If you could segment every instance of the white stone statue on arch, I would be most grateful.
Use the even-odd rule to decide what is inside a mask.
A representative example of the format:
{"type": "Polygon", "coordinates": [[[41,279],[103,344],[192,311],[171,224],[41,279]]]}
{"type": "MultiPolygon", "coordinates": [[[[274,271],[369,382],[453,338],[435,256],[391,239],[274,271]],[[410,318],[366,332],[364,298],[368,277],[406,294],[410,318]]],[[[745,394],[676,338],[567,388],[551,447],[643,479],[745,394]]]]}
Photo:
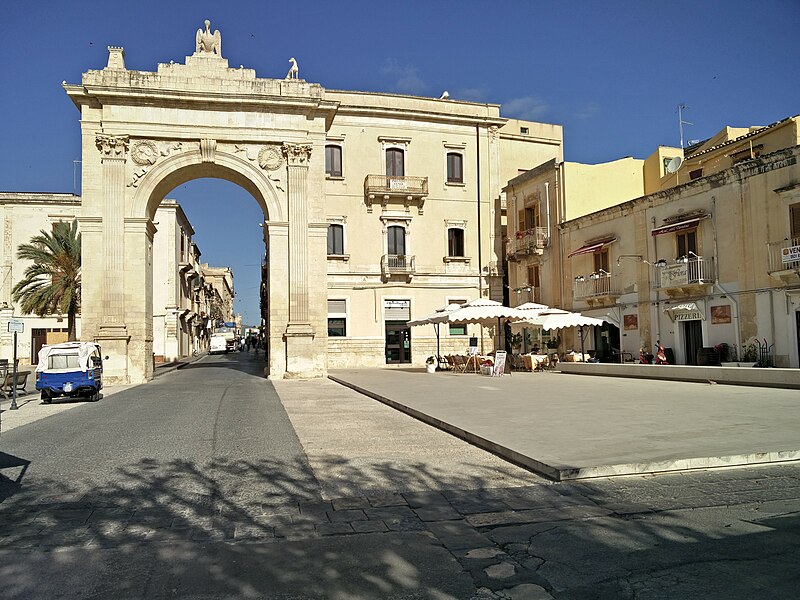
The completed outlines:
{"type": "Polygon", "coordinates": [[[215,54],[221,58],[221,35],[219,30],[215,30],[212,35],[210,28],[210,20],[206,19],[204,22],[205,26],[205,31],[201,28],[197,30],[196,37],[196,53],[205,54],[215,54]]]}
{"type": "Polygon", "coordinates": [[[285,79],[288,80],[294,79],[298,79],[299,74],[299,70],[298,65],[296,59],[293,57],[289,59],[291,66],[289,70],[285,79]]]}

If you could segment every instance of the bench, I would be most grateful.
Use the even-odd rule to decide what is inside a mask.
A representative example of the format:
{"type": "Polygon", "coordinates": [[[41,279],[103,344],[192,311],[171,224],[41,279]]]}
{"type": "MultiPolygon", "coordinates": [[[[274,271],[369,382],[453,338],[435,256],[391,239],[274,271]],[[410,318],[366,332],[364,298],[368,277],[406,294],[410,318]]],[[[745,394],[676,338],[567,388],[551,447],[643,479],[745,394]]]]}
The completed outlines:
{"type": "Polygon", "coordinates": [[[15,379],[14,372],[9,372],[4,375],[1,383],[0,384],[0,394],[9,400],[13,395],[15,387],[18,395],[27,393],[26,387],[28,377],[30,373],[27,371],[18,371],[15,379]]]}

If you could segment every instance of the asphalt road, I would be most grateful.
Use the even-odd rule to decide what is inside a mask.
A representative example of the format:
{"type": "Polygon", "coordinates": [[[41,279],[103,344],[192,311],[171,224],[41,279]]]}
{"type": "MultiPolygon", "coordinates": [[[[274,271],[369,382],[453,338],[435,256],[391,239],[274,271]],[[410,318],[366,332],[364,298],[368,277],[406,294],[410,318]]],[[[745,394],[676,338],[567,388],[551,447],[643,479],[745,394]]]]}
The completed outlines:
{"type": "Polygon", "coordinates": [[[124,494],[126,501],[149,503],[157,490],[159,506],[180,502],[185,494],[191,494],[211,502],[250,500],[255,503],[284,502],[290,499],[319,499],[319,491],[299,441],[272,385],[258,374],[264,366],[244,354],[212,355],[149,383],[2,434],[2,451],[32,462],[26,471],[24,488],[5,502],[10,503],[29,503],[47,495],[124,494]],[[240,485],[244,477],[249,485],[240,485]]]}
{"type": "Polygon", "coordinates": [[[11,600],[35,598],[109,598],[412,599],[521,600],[702,598],[709,599],[796,598],[800,582],[800,468],[797,464],[554,483],[522,471],[455,438],[329,381],[271,383],[259,376],[263,363],[245,353],[205,358],[151,382],[7,431],[0,438],[0,595],[11,600]]]}

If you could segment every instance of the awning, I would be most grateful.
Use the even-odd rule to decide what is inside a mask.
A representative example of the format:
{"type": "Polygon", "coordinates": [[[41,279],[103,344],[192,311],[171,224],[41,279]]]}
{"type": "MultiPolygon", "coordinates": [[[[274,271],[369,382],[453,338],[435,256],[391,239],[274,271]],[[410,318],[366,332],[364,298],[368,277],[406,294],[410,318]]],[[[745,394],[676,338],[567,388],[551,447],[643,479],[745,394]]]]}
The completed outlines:
{"type": "Polygon", "coordinates": [[[651,230],[651,235],[654,236],[680,231],[696,227],[699,221],[707,217],[707,215],[698,216],[682,221],[665,225],[651,230]]]}
{"type": "Polygon", "coordinates": [[[597,241],[589,242],[579,248],[568,254],[568,258],[577,255],[594,253],[598,252],[608,245],[616,241],[616,237],[597,241]]]}

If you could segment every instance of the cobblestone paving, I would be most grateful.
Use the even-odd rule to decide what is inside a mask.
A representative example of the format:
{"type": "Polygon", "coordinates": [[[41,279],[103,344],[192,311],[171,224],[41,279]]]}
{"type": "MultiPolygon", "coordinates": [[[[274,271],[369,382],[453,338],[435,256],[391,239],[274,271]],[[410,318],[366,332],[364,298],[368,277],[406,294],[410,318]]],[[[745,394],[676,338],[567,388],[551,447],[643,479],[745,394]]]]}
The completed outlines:
{"type": "Polygon", "coordinates": [[[143,502],[141,507],[122,506],[116,493],[101,491],[40,497],[29,503],[4,507],[0,524],[0,550],[12,548],[19,553],[72,547],[101,548],[180,542],[243,544],[270,544],[335,536],[381,535],[390,532],[425,532],[452,554],[473,579],[480,599],[611,597],[649,598],[654,585],[668,585],[652,573],[686,568],[695,552],[702,552],[705,561],[730,561],[735,547],[727,542],[779,533],[785,537],[780,553],[786,559],[796,560],[800,543],[800,465],[788,464],[766,467],[586,481],[579,483],[548,483],[513,488],[396,493],[274,504],[215,498],[213,494],[187,494],[172,503],[143,502]],[[609,595],[593,595],[608,587],[609,595]]]}

